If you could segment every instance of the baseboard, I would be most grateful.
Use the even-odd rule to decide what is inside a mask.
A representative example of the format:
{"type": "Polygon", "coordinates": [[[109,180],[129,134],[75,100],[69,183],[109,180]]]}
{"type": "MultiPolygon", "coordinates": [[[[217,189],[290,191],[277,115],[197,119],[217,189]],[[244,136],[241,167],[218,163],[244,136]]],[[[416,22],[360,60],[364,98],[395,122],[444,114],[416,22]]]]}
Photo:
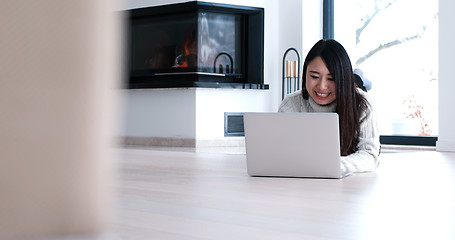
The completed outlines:
{"type": "Polygon", "coordinates": [[[121,146],[138,146],[149,147],[153,146],[162,147],[193,147],[197,148],[202,147],[245,147],[245,141],[244,137],[228,137],[217,139],[203,139],[181,138],[176,138],[154,137],[131,137],[120,137],[119,141],[121,146]]]}
{"type": "Polygon", "coordinates": [[[195,147],[196,145],[196,141],[195,139],[187,138],[175,138],[155,137],[121,137],[120,140],[120,144],[124,146],[143,146],[148,147],[152,146],[167,147],[195,147]]]}
{"type": "Polygon", "coordinates": [[[424,146],[406,145],[397,145],[381,144],[381,150],[402,150],[407,151],[405,150],[423,151],[436,151],[436,147],[432,146],[424,146]]]}
{"type": "Polygon", "coordinates": [[[451,141],[447,141],[439,140],[436,143],[436,149],[437,151],[446,152],[455,152],[455,142],[451,141]]]}
{"type": "Polygon", "coordinates": [[[226,138],[216,139],[197,139],[196,142],[196,147],[244,147],[245,145],[245,138],[243,137],[224,137],[226,138]]]}

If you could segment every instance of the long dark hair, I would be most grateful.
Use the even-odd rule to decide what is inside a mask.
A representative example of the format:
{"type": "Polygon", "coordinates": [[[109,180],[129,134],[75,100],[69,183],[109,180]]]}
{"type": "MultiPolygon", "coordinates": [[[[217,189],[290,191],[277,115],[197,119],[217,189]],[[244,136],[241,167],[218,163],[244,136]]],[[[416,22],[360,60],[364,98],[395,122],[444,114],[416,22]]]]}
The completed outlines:
{"type": "Polygon", "coordinates": [[[361,113],[368,108],[368,103],[366,99],[356,91],[354,84],[354,76],[350,59],[346,51],[342,45],[334,40],[331,39],[327,40],[320,40],[313,46],[306,57],[303,67],[302,88],[302,97],[307,100],[309,96],[306,86],[306,74],[308,65],[315,57],[321,57],[335,82],[336,90],[336,111],[339,116],[340,144],[341,155],[345,156],[357,151],[357,145],[359,141],[360,123],[361,113]]]}

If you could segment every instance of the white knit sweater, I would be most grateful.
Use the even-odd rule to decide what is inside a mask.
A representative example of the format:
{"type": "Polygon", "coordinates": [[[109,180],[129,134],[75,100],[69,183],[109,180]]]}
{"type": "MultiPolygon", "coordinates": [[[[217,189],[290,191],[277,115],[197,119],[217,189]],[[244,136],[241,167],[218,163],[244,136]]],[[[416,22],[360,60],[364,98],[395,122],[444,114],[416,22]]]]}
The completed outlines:
{"type": "MultiPolygon", "coordinates": [[[[343,172],[347,172],[354,173],[374,171],[378,164],[378,157],[380,149],[379,134],[376,121],[376,118],[372,110],[373,106],[372,102],[367,93],[361,90],[357,91],[369,101],[369,108],[362,114],[361,119],[358,148],[357,152],[350,154],[351,155],[341,157],[341,167],[343,172]]],[[[280,112],[336,112],[336,101],[328,105],[318,105],[310,96],[307,101],[301,96],[301,91],[297,91],[297,92],[287,95],[281,104],[278,110],[280,112]]]]}

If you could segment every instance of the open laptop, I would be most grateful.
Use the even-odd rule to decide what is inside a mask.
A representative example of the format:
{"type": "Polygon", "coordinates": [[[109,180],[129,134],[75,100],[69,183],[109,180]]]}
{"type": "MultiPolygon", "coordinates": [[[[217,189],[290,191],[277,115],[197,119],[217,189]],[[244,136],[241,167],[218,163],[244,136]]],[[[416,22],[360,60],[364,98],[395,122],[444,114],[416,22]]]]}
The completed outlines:
{"type": "Polygon", "coordinates": [[[348,175],[341,172],[338,114],[334,113],[244,113],[244,123],[247,165],[247,171],[250,176],[298,177],[319,178],[341,178],[348,175]]]}

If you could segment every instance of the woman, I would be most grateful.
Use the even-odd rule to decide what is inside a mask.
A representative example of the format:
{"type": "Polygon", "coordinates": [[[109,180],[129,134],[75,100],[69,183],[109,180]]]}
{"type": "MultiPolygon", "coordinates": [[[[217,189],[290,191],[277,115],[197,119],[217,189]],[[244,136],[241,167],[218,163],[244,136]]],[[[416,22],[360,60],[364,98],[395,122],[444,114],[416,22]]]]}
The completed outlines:
{"type": "Polygon", "coordinates": [[[354,87],[354,79],[352,67],[349,57],[343,46],[334,40],[319,40],[312,48],[309,52],[305,60],[303,68],[302,90],[289,95],[284,99],[279,108],[278,112],[336,112],[339,116],[341,163],[342,171],[352,173],[374,171],[378,163],[378,158],[380,146],[379,136],[371,104],[369,100],[366,92],[359,90],[354,87]]]}

